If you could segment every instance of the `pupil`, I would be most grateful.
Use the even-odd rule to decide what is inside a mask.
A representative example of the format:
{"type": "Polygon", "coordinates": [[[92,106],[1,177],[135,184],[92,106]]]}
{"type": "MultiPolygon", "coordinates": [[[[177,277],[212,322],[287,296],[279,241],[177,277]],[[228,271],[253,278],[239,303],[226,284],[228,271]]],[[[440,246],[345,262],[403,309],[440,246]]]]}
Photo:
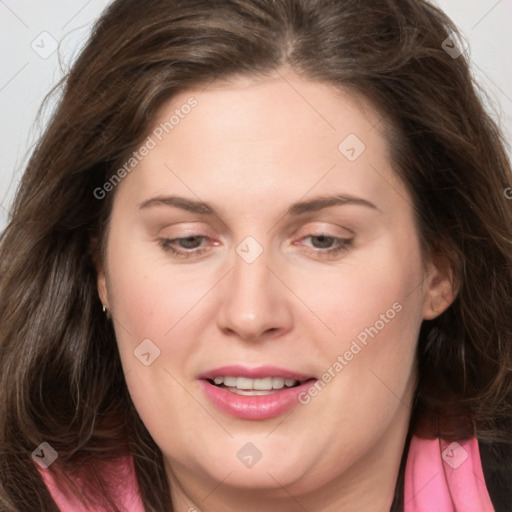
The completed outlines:
{"type": "Polygon", "coordinates": [[[316,238],[320,243],[321,248],[325,248],[330,246],[332,243],[332,237],[328,237],[324,235],[320,235],[312,238],[316,238]]]}
{"type": "Polygon", "coordinates": [[[192,249],[197,247],[197,243],[195,247],[194,245],[194,241],[198,242],[196,241],[200,238],[197,236],[192,236],[184,238],[181,239],[181,243],[182,247],[188,249],[192,249]],[[190,246],[190,243],[192,243],[192,246],[190,246]]]}

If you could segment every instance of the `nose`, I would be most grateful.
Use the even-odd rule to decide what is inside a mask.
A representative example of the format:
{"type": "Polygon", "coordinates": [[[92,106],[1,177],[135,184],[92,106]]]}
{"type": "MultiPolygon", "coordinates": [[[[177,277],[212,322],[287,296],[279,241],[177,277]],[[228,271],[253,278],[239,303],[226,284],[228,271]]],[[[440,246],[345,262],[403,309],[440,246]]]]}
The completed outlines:
{"type": "Polygon", "coordinates": [[[217,322],[224,334],[236,337],[251,342],[278,337],[292,329],[293,321],[290,299],[291,293],[284,283],[285,279],[279,275],[279,270],[270,260],[268,252],[264,251],[255,261],[250,263],[235,253],[233,269],[228,274],[221,284],[222,302],[217,322]]]}

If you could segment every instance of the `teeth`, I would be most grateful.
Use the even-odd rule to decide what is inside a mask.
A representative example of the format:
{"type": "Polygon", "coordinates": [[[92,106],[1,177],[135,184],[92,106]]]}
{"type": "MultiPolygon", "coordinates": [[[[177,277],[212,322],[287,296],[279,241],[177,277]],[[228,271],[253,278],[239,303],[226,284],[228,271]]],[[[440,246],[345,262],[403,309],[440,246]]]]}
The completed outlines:
{"type": "Polygon", "coordinates": [[[235,377],[224,377],[223,380],[223,384],[228,387],[236,387],[237,382],[237,378],[235,377]]]}
{"type": "Polygon", "coordinates": [[[246,379],[248,380],[252,380],[252,389],[255,390],[269,390],[273,389],[273,378],[269,377],[268,378],[258,379],[246,379]]]}
{"type": "Polygon", "coordinates": [[[234,387],[238,388],[239,389],[248,390],[253,389],[253,380],[248,378],[239,377],[236,379],[236,383],[234,387]]]}
{"type": "Polygon", "coordinates": [[[275,389],[281,389],[283,388],[285,384],[285,380],[281,378],[275,377],[272,380],[272,388],[275,389]]]}
{"type": "Polygon", "coordinates": [[[244,377],[233,377],[229,376],[221,377],[214,377],[213,382],[218,386],[223,385],[226,387],[235,388],[239,390],[247,390],[266,391],[283,389],[285,387],[292,387],[299,383],[299,381],[292,379],[285,379],[278,377],[269,377],[256,379],[252,379],[244,377]]]}

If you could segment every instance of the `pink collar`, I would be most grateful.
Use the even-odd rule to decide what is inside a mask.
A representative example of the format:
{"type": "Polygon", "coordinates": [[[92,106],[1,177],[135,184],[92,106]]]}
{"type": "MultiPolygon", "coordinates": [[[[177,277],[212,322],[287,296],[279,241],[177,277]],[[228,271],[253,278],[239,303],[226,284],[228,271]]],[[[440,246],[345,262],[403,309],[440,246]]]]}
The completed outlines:
{"type": "Polygon", "coordinates": [[[485,484],[480,457],[478,443],[475,438],[458,442],[448,442],[438,439],[431,440],[423,439],[413,436],[409,450],[405,472],[404,505],[404,512],[495,512],[485,484]]]}
{"type": "MultiPolygon", "coordinates": [[[[114,498],[115,504],[121,512],[145,512],[140,496],[132,456],[127,456],[120,459],[109,467],[109,473],[112,477],[109,483],[114,483],[116,491],[114,498]]],[[[40,469],[44,481],[51,494],[53,499],[61,512],[93,512],[94,508],[86,507],[79,502],[75,497],[63,491],[52,472],[46,469],[40,469]]]]}
{"type": "MultiPolygon", "coordinates": [[[[486,487],[481,465],[477,439],[450,443],[438,439],[430,440],[412,437],[405,471],[404,512],[495,512],[486,487]]],[[[125,457],[116,466],[112,474],[122,482],[117,488],[116,504],[120,510],[128,512],[144,512],[137,484],[132,457],[125,457]]],[[[61,512],[86,512],[91,510],[83,507],[72,497],[63,493],[56,483],[51,472],[46,470],[41,470],[42,477],[61,512]]]]}

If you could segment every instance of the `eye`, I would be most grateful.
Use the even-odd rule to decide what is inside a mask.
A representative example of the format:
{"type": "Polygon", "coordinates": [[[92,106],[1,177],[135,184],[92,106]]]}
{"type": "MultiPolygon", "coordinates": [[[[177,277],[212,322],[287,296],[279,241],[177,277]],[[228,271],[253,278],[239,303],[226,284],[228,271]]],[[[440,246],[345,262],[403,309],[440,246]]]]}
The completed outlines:
{"type": "MultiPolygon", "coordinates": [[[[202,235],[192,235],[173,239],[167,238],[162,238],[158,241],[163,250],[181,258],[198,257],[205,253],[209,248],[201,243],[209,237],[202,235]]],[[[309,251],[320,257],[334,257],[347,250],[351,246],[353,239],[348,239],[330,236],[323,234],[312,234],[304,237],[300,240],[311,239],[314,247],[309,251]]]]}
{"type": "MultiPolygon", "coordinates": [[[[300,240],[311,239],[312,243],[315,239],[317,247],[310,251],[321,257],[333,257],[349,249],[354,239],[345,239],[345,238],[329,236],[325,234],[310,234],[300,240]]],[[[316,246],[314,242],[312,246],[316,246]]]]}
{"type": "Polygon", "coordinates": [[[199,243],[208,237],[201,235],[190,235],[192,236],[171,239],[167,238],[163,238],[159,239],[159,245],[166,251],[176,256],[185,258],[193,256],[198,256],[204,253],[208,249],[199,243]]]}

